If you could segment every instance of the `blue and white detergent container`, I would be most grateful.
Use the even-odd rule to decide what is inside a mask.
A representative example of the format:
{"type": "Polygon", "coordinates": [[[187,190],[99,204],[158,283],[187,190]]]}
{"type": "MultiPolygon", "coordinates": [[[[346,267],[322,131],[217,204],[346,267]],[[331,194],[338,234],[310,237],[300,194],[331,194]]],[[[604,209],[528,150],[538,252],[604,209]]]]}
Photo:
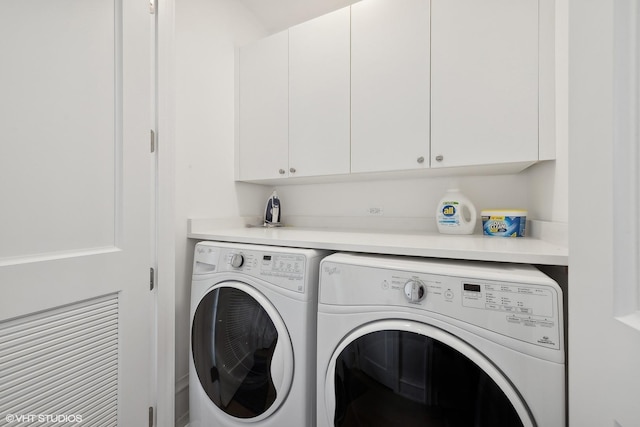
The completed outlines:
{"type": "Polygon", "coordinates": [[[439,202],[436,214],[437,227],[439,232],[445,234],[473,234],[476,225],[477,213],[475,208],[468,198],[463,195],[459,189],[450,189],[439,202]]]}
{"type": "Polygon", "coordinates": [[[519,209],[510,209],[508,210],[500,209],[498,210],[483,210],[481,214],[483,226],[483,234],[491,236],[512,237],[525,237],[527,211],[519,209]]]}

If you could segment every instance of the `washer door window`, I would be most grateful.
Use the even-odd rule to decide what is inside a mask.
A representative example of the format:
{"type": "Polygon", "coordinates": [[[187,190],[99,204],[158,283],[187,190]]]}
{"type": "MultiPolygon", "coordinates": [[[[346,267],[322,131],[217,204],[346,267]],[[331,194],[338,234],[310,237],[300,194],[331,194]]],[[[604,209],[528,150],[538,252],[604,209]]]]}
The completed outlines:
{"type": "Polygon", "coordinates": [[[202,298],[194,314],[191,339],[194,364],[201,386],[214,404],[221,410],[233,417],[255,421],[266,418],[278,408],[285,398],[292,383],[293,371],[293,352],[291,342],[284,323],[275,309],[263,295],[250,286],[236,282],[225,282],[214,287],[202,298]]]}
{"type": "Polygon", "coordinates": [[[469,345],[440,329],[412,322],[384,321],[363,327],[345,339],[332,357],[326,380],[325,399],[330,424],[341,427],[365,426],[440,427],[506,427],[535,426],[527,409],[512,386],[488,360],[469,345]]]}

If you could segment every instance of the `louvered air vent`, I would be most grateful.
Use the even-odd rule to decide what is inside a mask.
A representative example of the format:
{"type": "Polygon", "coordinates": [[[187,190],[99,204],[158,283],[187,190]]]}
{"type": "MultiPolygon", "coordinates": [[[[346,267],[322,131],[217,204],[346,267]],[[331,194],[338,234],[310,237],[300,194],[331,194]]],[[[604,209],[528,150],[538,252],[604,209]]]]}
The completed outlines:
{"type": "Polygon", "coordinates": [[[72,425],[109,427],[117,425],[118,323],[118,295],[113,294],[0,323],[0,426],[25,425],[46,426],[72,425]]]}

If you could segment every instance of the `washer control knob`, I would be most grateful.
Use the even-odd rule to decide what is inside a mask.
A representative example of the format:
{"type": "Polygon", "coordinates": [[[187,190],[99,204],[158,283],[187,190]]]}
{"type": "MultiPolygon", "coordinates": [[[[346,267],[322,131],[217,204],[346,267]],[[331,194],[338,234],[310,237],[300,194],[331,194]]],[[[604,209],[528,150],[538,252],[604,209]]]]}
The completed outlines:
{"type": "Polygon", "coordinates": [[[244,256],[241,254],[233,254],[230,263],[233,268],[240,268],[244,263],[244,256]]]}
{"type": "Polygon", "coordinates": [[[405,296],[409,302],[417,302],[421,301],[425,298],[426,294],[426,288],[423,282],[419,280],[410,280],[405,283],[404,290],[405,296]]]}

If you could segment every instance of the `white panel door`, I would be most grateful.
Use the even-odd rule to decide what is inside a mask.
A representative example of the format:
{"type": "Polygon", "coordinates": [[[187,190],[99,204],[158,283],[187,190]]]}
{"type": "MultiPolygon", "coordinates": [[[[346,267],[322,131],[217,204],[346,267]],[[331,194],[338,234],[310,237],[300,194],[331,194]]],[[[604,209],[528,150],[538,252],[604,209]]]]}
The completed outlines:
{"type": "Polygon", "coordinates": [[[431,17],[431,167],[442,167],[529,161],[538,160],[538,2],[534,0],[432,0],[431,17]]]}
{"type": "Polygon", "coordinates": [[[289,160],[290,176],[311,176],[348,173],[350,168],[350,88],[350,38],[349,29],[350,11],[347,7],[296,26],[289,29],[289,118],[289,160]]]}
{"type": "Polygon", "coordinates": [[[150,243],[150,155],[149,150],[150,114],[150,18],[148,0],[3,0],[0,4],[0,194],[0,418],[0,425],[23,425],[25,421],[60,423],[105,426],[147,426],[150,402],[151,296],[149,289],[150,243]]]}
{"type": "Polygon", "coordinates": [[[280,178],[288,176],[288,124],[288,31],[284,31],[242,47],[239,52],[239,118],[238,179],[243,180],[280,178]]]}
{"type": "Polygon", "coordinates": [[[430,33],[429,0],[367,0],[352,5],[351,70],[351,172],[370,172],[424,168],[429,166],[429,92],[430,76],[429,37],[430,33]]]}

